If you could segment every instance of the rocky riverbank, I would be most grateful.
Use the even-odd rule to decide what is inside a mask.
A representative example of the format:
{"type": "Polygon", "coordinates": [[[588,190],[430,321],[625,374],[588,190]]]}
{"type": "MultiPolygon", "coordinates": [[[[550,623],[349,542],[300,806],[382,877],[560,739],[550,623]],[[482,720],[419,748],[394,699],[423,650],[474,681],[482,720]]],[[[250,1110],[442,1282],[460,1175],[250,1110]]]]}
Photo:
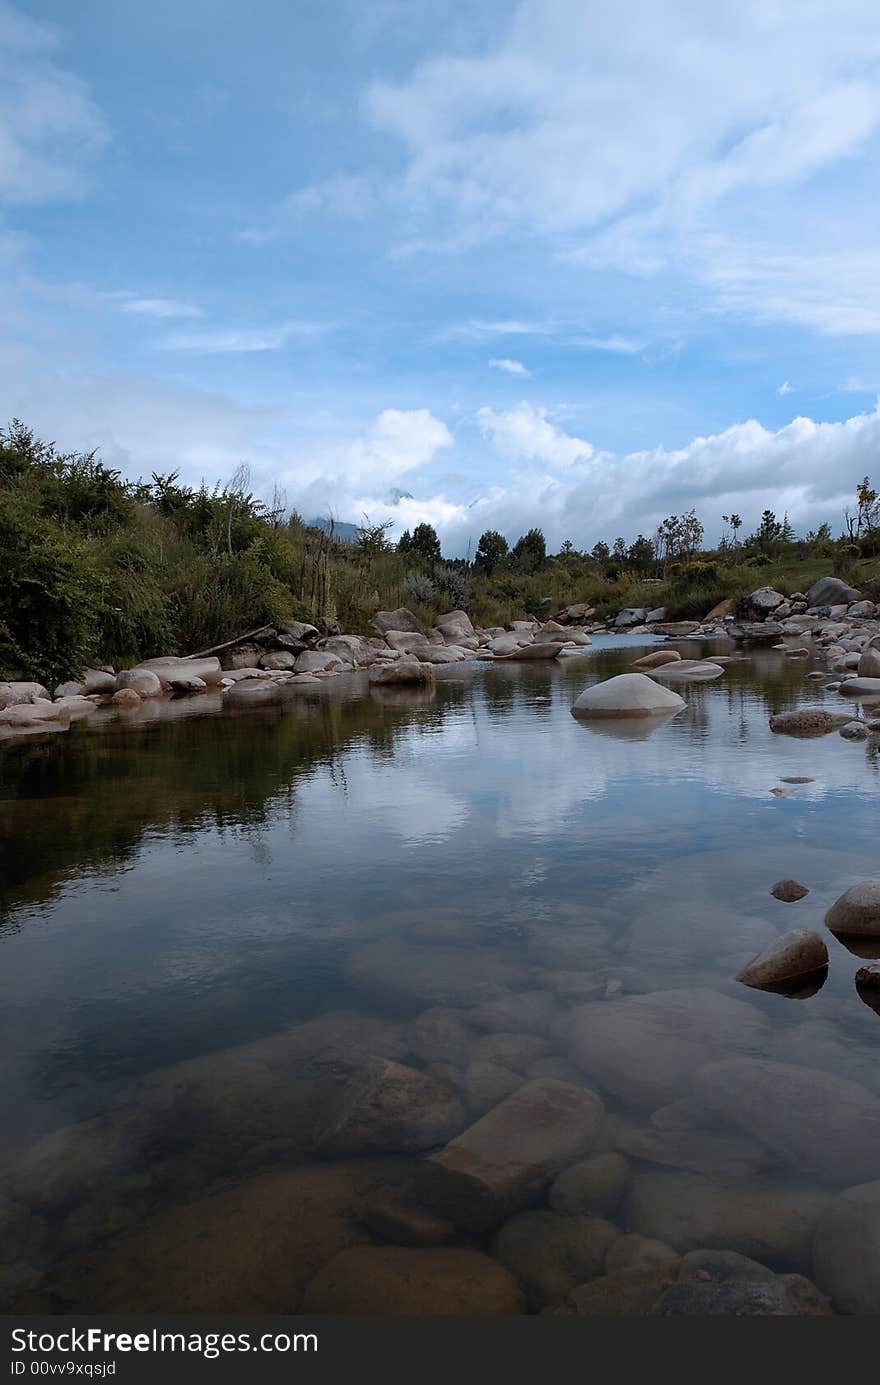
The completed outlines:
{"type": "MultiPolygon", "coordinates": [[[[790,596],[762,587],[740,602],[722,601],[701,621],[666,621],[665,609],[628,608],[604,621],[585,603],[567,607],[546,622],[529,617],[502,627],[476,627],[463,609],[440,615],[435,626],[425,629],[408,608],[377,612],[371,635],[345,634],[331,621],[322,629],[305,622],[263,627],[196,656],[152,658],[119,672],[109,665],[85,670],[81,679],[60,684],[52,691],[31,680],[0,681],[0,739],[21,732],[63,730],[73,721],[108,706],[123,715],[152,698],[194,696],[217,689],[235,706],[270,701],[283,691],[306,687],[343,674],[366,669],[372,685],[432,685],[435,667],[469,661],[564,660],[587,653],[595,636],[610,632],[712,641],[724,638],[743,651],[752,646],[768,646],[792,658],[820,659],[834,677],[825,686],[850,698],[880,698],[880,607],[838,579],[826,576],[805,593],[790,596]]],[[[637,661],[652,678],[692,681],[719,674],[715,662],[682,660],[676,667],[674,651],[637,661]]],[[[869,720],[848,715],[845,736],[852,740],[868,734],[869,720]]]]}

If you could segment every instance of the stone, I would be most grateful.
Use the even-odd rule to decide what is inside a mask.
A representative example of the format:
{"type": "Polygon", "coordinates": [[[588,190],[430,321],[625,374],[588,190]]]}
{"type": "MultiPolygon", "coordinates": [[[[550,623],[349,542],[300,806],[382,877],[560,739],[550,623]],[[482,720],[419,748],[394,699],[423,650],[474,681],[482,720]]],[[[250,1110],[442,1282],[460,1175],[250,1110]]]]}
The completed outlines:
{"type": "Polygon", "coordinates": [[[728,636],[739,643],[771,644],[780,640],[784,632],[781,623],[773,620],[755,621],[738,621],[730,623],[727,628],[728,636]]]}
{"type": "Polygon", "coordinates": [[[659,607],[647,611],[645,621],[648,624],[660,623],[665,622],[667,613],[665,607],[659,607]]]}
{"type": "Polygon", "coordinates": [[[115,674],[102,669],[87,668],[84,670],[82,691],[86,694],[112,694],[115,689],[116,683],[115,674]]]}
{"type": "Polygon", "coordinates": [[[678,1277],[680,1282],[695,1280],[706,1282],[727,1282],[742,1280],[754,1282],[773,1281],[776,1277],[775,1271],[749,1257],[733,1251],[699,1249],[686,1253],[681,1260],[678,1277]]]}
{"type": "Polygon", "coordinates": [[[258,666],[263,650],[260,646],[252,643],[246,643],[234,647],[224,652],[221,657],[221,665],[224,673],[258,666]]]}
{"type": "Polygon", "coordinates": [[[840,695],[867,698],[880,698],[880,677],[864,677],[858,676],[844,680],[840,685],[840,695]]]}
{"type": "Polygon", "coordinates": [[[478,1028],[497,1032],[510,1031],[546,1036],[558,1019],[559,1004],[548,990],[518,991],[501,999],[482,1004],[467,1012],[467,1021],[478,1028]]]}
{"type": "Polygon", "coordinates": [[[42,698],[32,702],[15,703],[0,711],[0,725],[12,728],[25,728],[39,725],[43,723],[64,723],[70,721],[70,713],[65,711],[62,702],[53,703],[42,698]]]}
{"type": "Polygon", "coordinates": [[[688,660],[682,659],[653,669],[649,672],[653,678],[669,681],[677,680],[688,681],[705,681],[716,678],[722,675],[724,671],[723,666],[710,660],[688,660]]]}
{"type": "Polygon", "coordinates": [[[840,728],[838,735],[845,740],[856,741],[866,740],[869,734],[867,727],[864,722],[856,721],[850,721],[840,728]]]}
{"type": "Polygon", "coordinates": [[[388,665],[373,665],[369,670],[369,684],[382,686],[403,684],[421,687],[433,687],[436,681],[436,675],[433,664],[407,659],[402,659],[388,665]]]}
{"type": "Polygon", "coordinates": [[[852,603],[849,607],[847,614],[849,618],[864,619],[871,619],[876,615],[877,609],[874,603],[869,600],[863,600],[852,603]]]}
{"type": "Polygon", "coordinates": [[[208,685],[204,680],[196,676],[179,676],[171,679],[169,684],[171,692],[179,694],[193,694],[207,691],[208,685]]]}
{"type": "Polygon", "coordinates": [[[828,1199],[813,1189],[802,1189],[770,1181],[728,1182],[691,1173],[651,1170],[636,1173],[624,1203],[624,1223],[628,1230],[663,1241],[682,1253],[696,1249],[735,1250],[775,1269],[799,1272],[810,1266],[813,1229],[828,1199]]]}
{"type": "Polygon", "coordinates": [[[373,625],[382,635],[386,635],[389,630],[422,633],[422,628],[414,614],[406,608],[398,608],[393,611],[378,611],[373,620],[373,625]]]}
{"type": "Polygon", "coordinates": [[[437,1006],[424,1011],[410,1024],[408,1036],[412,1053],[424,1063],[445,1062],[461,1067],[468,1061],[474,1035],[461,1010],[437,1006]]]}
{"type": "Polygon", "coordinates": [[[553,1047],[547,1039],[533,1034],[511,1032],[486,1034],[473,1043],[471,1049],[472,1060],[499,1063],[514,1071],[523,1073],[532,1062],[550,1055],[553,1047]]]}
{"type": "Polygon", "coordinates": [[[417,1070],[393,1061],[376,1058],[354,1076],[323,1121],[314,1143],[315,1152],[319,1157],[336,1158],[386,1153],[391,1154],[420,1152],[445,1143],[465,1125],[463,1108],[446,1087],[417,1070]]]}
{"type": "Polygon", "coordinates": [[[522,642],[519,636],[513,632],[508,632],[494,638],[489,642],[488,649],[495,655],[502,656],[514,653],[520,647],[522,642]]]}
{"type": "Polygon", "coordinates": [[[518,964],[500,958],[490,949],[412,942],[395,939],[383,939],[353,948],[346,958],[344,969],[347,983],[381,1006],[417,1008],[473,1006],[507,997],[513,985],[522,981],[524,973],[518,964]]]}
{"type": "Polygon", "coordinates": [[[307,657],[314,659],[320,656],[312,655],[295,656],[292,652],[282,650],[268,652],[260,657],[260,667],[265,670],[274,671],[290,671],[296,667],[298,657],[307,657]]]}
{"type": "Polygon", "coordinates": [[[603,1104],[594,1093],[572,1084],[548,1079],[527,1082],[439,1152],[424,1161],[422,1188],[424,1203],[464,1228],[476,1230],[489,1228],[538,1200],[555,1176],[564,1168],[590,1151],[598,1135],[603,1115],[603,1104]]]}
{"type": "Polygon", "coordinates": [[[367,638],[356,635],[339,634],[328,637],[320,641],[319,648],[339,658],[343,663],[356,668],[367,666],[375,661],[376,651],[367,638]]]}
{"type": "MultiPolygon", "coordinates": [[[[809,893],[809,889],[793,879],[786,878],[776,882],[771,888],[770,894],[782,902],[795,902],[803,898],[809,893]]],[[[791,778],[782,780],[787,783],[798,782],[806,782],[802,779],[795,780],[791,778]]]]}
{"type": "Polygon", "coordinates": [[[118,690],[112,695],[111,702],[114,706],[125,708],[125,707],[132,708],[140,706],[142,700],[141,695],[133,688],[127,687],[118,690]]]}
{"type": "Polygon", "coordinates": [[[646,622],[647,614],[646,608],[627,608],[619,612],[614,622],[614,627],[618,629],[624,629],[643,624],[646,622]]]}
{"type": "Polygon", "coordinates": [[[609,1120],[605,1133],[608,1140],[619,1151],[639,1161],[714,1177],[747,1178],[761,1172],[772,1160],[764,1146],[757,1140],[745,1133],[706,1128],[704,1111],[701,1122],[662,1128],[656,1124],[658,1117],[669,1111],[668,1106],[651,1115],[651,1125],[641,1126],[619,1117],[609,1120]]]}
{"type": "Polygon", "coordinates": [[[417,657],[422,661],[434,665],[441,665],[461,662],[465,659],[472,657],[472,651],[454,645],[442,646],[430,646],[419,652],[417,657]]]}
{"type": "Polygon", "coordinates": [[[218,685],[222,674],[220,660],[214,656],[177,657],[163,656],[142,661],[136,668],[149,670],[157,675],[164,687],[177,678],[199,677],[208,685],[218,685]]]}
{"type": "Polygon", "coordinates": [[[416,655],[429,651],[434,646],[427,636],[420,632],[404,631],[388,631],[385,636],[387,643],[392,649],[405,653],[416,655]]]}
{"type": "Polygon", "coordinates": [[[454,610],[438,617],[436,624],[448,643],[456,643],[459,639],[472,637],[476,634],[470,619],[464,610],[454,610]]]}
{"type": "Polygon", "coordinates": [[[498,1229],[493,1246],[493,1253],[516,1277],[524,1287],[529,1308],[534,1312],[562,1300],[578,1285],[602,1273],[607,1253],[621,1237],[621,1229],[598,1217],[573,1215],[565,1217],[544,1209],[522,1212],[513,1216],[498,1229]]]}
{"type": "Polygon", "coordinates": [[[822,736],[837,729],[851,720],[851,715],[844,712],[840,713],[829,711],[823,708],[804,708],[797,711],[772,715],[769,720],[770,729],[775,733],[807,738],[822,736]]]}
{"type": "Polygon", "coordinates": [[[877,1013],[880,1013],[880,965],[875,963],[859,968],[856,972],[854,979],[855,988],[860,999],[877,1013]]]}
{"type": "Polygon", "coordinates": [[[880,649],[869,647],[860,655],[857,670],[859,678],[880,679],[880,649]]]}
{"type": "Polygon", "coordinates": [[[758,954],[738,973],[736,980],[743,985],[761,990],[788,992],[794,990],[819,972],[827,974],[828,954],[825,942],[814,930],[794,929],[781,936],[758,954]]]}
{"type": "MultiPolygon", "coordinates": [[[[83,692],[84,684],[71,681],[58,685],[54,690],[53,696],[55,700],[70,696],[75,696],[79,695],[83,692]]],[[[115,687],[115,679],[112,679],[113,683],[115,687]]]]}
{"type": "Polygon", "coordinates": [[[826,925],[832,933],[847,936],[880,937],[880,879],[868,879],[851,886],[842,893],[826,913],[825,918],[826,925]]]}
{"type": "Polygon", "coordinates": [[[341,661],[337,656],[326,650],[307,649],[297,656],[295,662],[295,669],[298,674],[308,674],[331,671],[341,667],[341,661]]]}
{"type": "Polygon", "coordinates": [[[707,1107],[728,1122],[751,1133],[802,1176],[838,1185],[856,1183],[870,1177],[880,1165],[880,1098],[863,1086],[825,1071],[760,1059],[728,1058],[702,1066],[692,1079],[695,1095],[707,1107]]]}
{"type": "Polygon", "coordinates": [[[359,1219],[381,1240],[403,1246],[429,1246],[446,1244],[454,1237],[455,1229],[451,1222],[432,1215],[416,1205],[412,1205],[391,1193],[382,1191],[368,1199],[359,1210],[359,1219]]]}
{"type": "Polygon", "coordinates": [[[733,598],[726,598],[719,602],[704,616],[703,623],[708,624],[712,622],[721,621],[730,616],[734,616],[736,612],[736,600],[733,598]]]}
{"type": "Polygon", "coordinates": [[[861,594],[838,578],[830,576],[819,579],[813,583],[806,594],[806,600],[809,608],[828,607],[838,604],[849,604],[860,599],[861,594]]]}
{"type": "Polygon", "coordinates": [[[161,680],[157,673],[149,669],[140,667],[120,672],[117,676],[115,682],[117,691],[127,688],[131,688],[138,693],[141,698],[149,698],[161,696],[163,691],[161,680]]]}
{"type": "Polygon", "coordinates": [[[462,1091],[468,1116],[472,1121],[480,1118],[523,1085],[524,1077],[510,1068],[490,1060],[475,1060],[466,1066],[462,1082],[462,1091]]]}
{"type": "Polygon", "coordinates": [[[691,1280],[672,1285],[665,1291],[652,1311],[652,1316],[719,1316],[732,1317],[755,1316],[832,1316],[831,1307],[812,1283],[802,1275],[781,1275],[755,1281],[737,1279],[727,1282],[691,1280]]]}
{"type": "Polygon", "coordinates": [[[611,1318],[648,1315],[674,1277],[674,1270],[660,1268],[647,1270],[625,1270],[596,1278],[574,1289],[557,1313],[564,1316],[611,1318]]]}
{"type": "Polygon", "coordinates": [[[626,1270],[646,1270],[667,1269],[671,1272],[677,1269],[681,1259],[681,1254],[664,1242],[634,1233],[628,1233],[616,1240],[608,1249],[605,1264],[606,1272],[610,1274],[626,1270]]]}
{"type": "Polygon", "coordinates": [[[587,717],[634,717],[674,714],[682,710],[686,704],[680,696],[670,690],[660,686],[643,673],[621,674],[593,685],[580,694],[571,709],[574,716],[587,717]]]}
{"type": "Polygon", "coordinates": [[[98,1245],[93,1251],[73,1254],[53,1271],[50,1282],[56,1303],[73,1313],[277,1314],[301,1311],[304,1290],[320,1268],[344,1247],[363,1241],[366,1233],[356,1219],[356,1209],[369,1187],[400,1177],[385,1160],[345,1165],[312,1165],[245,1178],[229,1189],[157,1209],[137,1228],[98,1245]]]}
{"type": "Polygon", "coordinates": [[[555,1212],[565,1215],[591,1215],[613,1218],[630,1180],[630,1169],[627,1160],[617,1152],[609,1151],[571,1165],[556,1177],[548,1193],[548,1205],[555,1212]]]}
{"type": "Polygon", "coordinates": [[[530,644],[520,645],[509,653],[495,656],[499,660],[517,661],[524,660],[549,660],[557,657],[563,648],[563,644],[550,641],[544,641],[530,644]]]}
{"type": "Polygon", "coordinates": [[[754,591],[745,599],[744,605],[755,620],[762,620],[771,615],[785,602],[786,598],[782,594],[770,587],[765,586],[754,591]]]}
{"type": "Polygon", "coordinates": [[[565,1028],[572,1056],[579,1066],[617,1101],[652,1110],[682,1095],[694,1070],[709,1059],[751,1051],[762,1036],[766,1022],[752,1004],[713,991],[694,988],[627,996],[619,1000],[596,1002],[574,1008],[565,1028]]]}
{"type": "Polygon", "coordinates": [[[818,1220],[813,1247],[816,1280],[840,1312],[874,1317],[880,1313],[880,1181],[869,1181],[848,1188],[831,1201],[818,1220]]]}
{"type": "Polygon", "coordinates": [[[430,1248],[410,1248],[394,1246],[356,1246],[342,1251],[320,1270],[306,1291],[302,1309],[305,1314],[344,1316],[467,1316],[488,1317],[518,1315],[524,1311],[522,1290],[513,1275],[499,1262],[476,1250],[451,1247],[430,1248]]]}
{"type": "Polygon", "coordinates": [[[678,651],[670,649],[657,650],[634,661],[631,667],[638,668],[655,668],[672,662],[681,661],[681,656],[678,651]]]}

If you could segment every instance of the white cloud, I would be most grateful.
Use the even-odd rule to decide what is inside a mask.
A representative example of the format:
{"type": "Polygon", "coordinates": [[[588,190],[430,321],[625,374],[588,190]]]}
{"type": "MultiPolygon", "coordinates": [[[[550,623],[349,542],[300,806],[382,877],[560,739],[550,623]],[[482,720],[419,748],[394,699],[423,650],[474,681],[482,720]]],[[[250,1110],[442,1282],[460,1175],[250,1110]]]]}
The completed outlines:
{"type": "Polygon", "coordinates": [[[139,297],[133,294],[122,293],[112,296],[118,298],[119,311],[160,319],[189,318],[200,318],[204,316],[203,310],[193,305],[173,299],[156,297],[139,297]]]}
{"type": "Polygon", "coordinates": [[[107,142],[109,135],[104,119],[83,83],[53,60],[60,41],[54,29],[36,21],[0,0],[0,65],[4,74],[0,90],[0,200],[16,204],[38,203],[80,195],[84,186],[83,167],[107,142]]]}
{"type": "Polygon", "coordinates": [[[483,436],[491,441],[494,448],[502,456],[513,461],[541,461],[554,468],[569,468],[587,461],[596,455],[595,450],[589,442],[567,434],[549,419],[547,409],[522,402],[513,409],[498,413],[486,405],[477,411],[477,417],[483,436]]]}
{"type": "Polygon", "coordinates": [[[452,438],[445,424],[426,409],[406,410],[387,408],[379,414],[364,436],[350,443],[340,454],[336,463],[329,463],[345,481],[356,484],[366,480],[379,484],[422,466],[431,460],[438,450],[451,446],[452,438]]]}
{"type": "Polygon", "coordinates": [[[522,362],[509,358],[490,358],[487,364],[491,367],[506,373],[522,377],[529,377],[531,373],[522,362]]]}
{"type": "Polygon", "coordinates": [[[203,330],[173,333],[162,344],[164,350],[190,352],[201,354],[244,353],[271,351],[281,348],[293,337],[310,336],[327,329],[329,325],[302,321],[290,321],[272,327],[262,328],[207,328],[203,330]]]}
{"type": "Polygon", "coordinates": [[[784,396],[793,392],[794,388],[788,380],[785,380],[777,389],[777,395],[784,396]]]}
{"type": "Polygon", "coordinates": [[[361,220],[374,215],[391,192],[377,176],[338,174],[319,182],[307,185],[288,194],[274,205],[260,223],[247,227],[238,233],[238,240],[257,248],[277,238],[311,215],[326,215],[361,220]]]}

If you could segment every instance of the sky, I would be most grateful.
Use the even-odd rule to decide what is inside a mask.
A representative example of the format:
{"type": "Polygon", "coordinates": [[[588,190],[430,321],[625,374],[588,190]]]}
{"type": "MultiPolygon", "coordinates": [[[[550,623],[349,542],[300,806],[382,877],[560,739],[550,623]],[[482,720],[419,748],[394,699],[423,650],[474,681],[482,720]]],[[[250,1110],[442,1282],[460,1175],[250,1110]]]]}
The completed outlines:
{"type": "Polygon", "coordinates": [[[649,534],[664,516],[695,507],[712,542],[732,510],[751,528],[768,505],[803,533],[827,520],[837,534],[861,476],[880,478],[880,183],[880,26],[872,0],[740,0],[734,7],[680,0],[436,0],[430,5],[404,0],[150,0],[0,0],[0,421],[17,417],[64,450],[91,450],[133,479],[176,470],[188,484],[226,482],[245,460],[256,492],[269,498],[277,485],[303,517],[435,524],[447,555],[473,552],[482,530],[497,527],[511,539],[538,523],[553,547],[649,534]]]}

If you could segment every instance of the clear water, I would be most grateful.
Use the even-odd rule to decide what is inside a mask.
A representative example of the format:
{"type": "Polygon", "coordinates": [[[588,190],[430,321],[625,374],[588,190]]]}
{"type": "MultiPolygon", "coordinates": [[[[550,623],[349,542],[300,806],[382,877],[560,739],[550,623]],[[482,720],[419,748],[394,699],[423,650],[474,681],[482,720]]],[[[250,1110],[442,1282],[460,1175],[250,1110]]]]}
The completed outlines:
{"type": "MultiPolygon", "coordinates": [[[[273,1228],[293,1217],[292,1270],[266,1268],[256,1289],[246,1231],[217,1234],[242,1188],[280,1174],[317,1178],[310,1217],[325,1199],[339,1219],[339,1194],[310,1152],[315,1112],[348,1063],[374,1050],[424,1068],[408,1045],[414,1019],[437,1002],[466,1015],[475,1000],[467,979],[490,978],[497,993],[544,990],[553,995],[558,1019],[543,1035],[542,1056],[602,1095],[609,1117],[598,1148],[626,1147],[634,1172],[672,1172],[662,1238],[676,1235],[676,1187],[691,1199],[693,1176],[719,1180],[744,1198],[759,1188],[825,1197],[854,1178],[810,1166],[753,1130],[747,1136],[726,1112],[673,1107],[688,1128],[714,1137],[654,1164],[637,1141],[656,1111],[692,1097],[692,1072],[703,1060],[747,1053],[848,1079],[880,1095],[879,1017],[855,995],[856,958],[829,935],[828,983],[808,1000],[763,994],[735,984],[735,971],[772,937],[792,927],[822,927],[824,909],[851,882],[877,874],[877,744],[773,736],[768,715],[829,697],[805,677],[809,664],[765,652],[728,666],[719,681],[682,687],[688,710],[644,736],[573,720],[569,706],[587,682],[625,670],[646,642],[622,636],[564,664],[463,665],[440,670],[435,694],[371,691],[363,675],[339,678],[278,705],[233,713],[213,697],[145,707],[141,715],[0,746],[0,837],[3,901],[0,930],[0,1189],[7,1302],[81,1310],[237,1306],[296,1310],[305,1283],[339,1245],[307,1232],[290,1184],[265,1216],[273,1228]],[[645,1092],[574,1055],[564,1020],[572,1009],[670,989],[733,998],[754,1007],[756,1032],[740,1035],[727,1015],[661,1091],[645,1092]],[[793,906],[770,897],[770,885],[792,875],[812,892],[793,906]],[[211,1285],[191,1256],[209,1224],[211,1285]],[[790,776],[811,777],[780,798],[769,792],[790,776]]],[[[359,1219],[357,1199],[374,1182],[398,1188],[415,1158],[346,1161],[351,1188],[343,1239],[380,1240],[359,1219]]],[[[808,1251],[782,1251],[778,1268],[811,1271],[808,1251]]],[[[643,1035],[625,1061],[632,1072],[654,1061],[643,1035]]],[[[742,1250],[737,1227],[716,1234],[742,1250]]],[[[706,651],[680,642],[685,657],[706,651]]]]}

